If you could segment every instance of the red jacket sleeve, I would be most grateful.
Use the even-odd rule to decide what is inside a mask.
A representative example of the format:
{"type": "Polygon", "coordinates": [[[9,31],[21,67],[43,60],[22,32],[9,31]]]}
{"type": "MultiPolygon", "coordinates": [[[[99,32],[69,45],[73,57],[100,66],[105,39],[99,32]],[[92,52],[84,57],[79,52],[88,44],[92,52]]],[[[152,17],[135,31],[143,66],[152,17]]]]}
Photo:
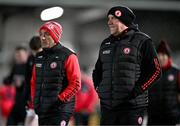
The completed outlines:
{"type": "Polygon", "coordinates": [[[68,86],[64,89],[65,90],[58,95],[58,96],[60,100],[64,102],[68,101],[80,90],[81,86],[81,78],[80,69],[79,65],[78,60],[75,54],[71,54],[65,62],[64,66],[65,72],[66,70],[66,74],[68,81],[68,86]]]}
{"type": "Polygon", "coordinates": [[[31,100],[29,104],[28,105],[29,108],[34,108],[34,104],[33,106],[35,95],[35,89],[36,75],[36,71],[35,66],[34,64],[32,72],[31,85],[30,86],[31,90],[30,94],[31,92],[31,100]]]}
{"type": "Polygon", "coordinates": [[[97,105],[98,98],[97,94],[93,85],[93,84],[92,80],[88,79],[86,81],[88,82],[86,82],[89,88],[89,90],[88,94],[89,92],[87,100],[85,104],[86,108],[88,112],[93,112],[95,108],[96,103],[97,105]]]}
{"type": "Polygon", "coordinates": [[[178,77],[178,83],[177,81],[178,85],[178,89],[179,89],[178,91],[180,92],[180,71],[179,70],[178,77]]]}
{"type": "Polygon", "coordinates": [[[75,112],[85,112],[92,113],[94,111],[95,107],[97,104],[98,98],[97,94],[93,85],[92,79],[87,76],[83,74],[81,74],[81,90],[76,94],[75,105],[75,112]]]}

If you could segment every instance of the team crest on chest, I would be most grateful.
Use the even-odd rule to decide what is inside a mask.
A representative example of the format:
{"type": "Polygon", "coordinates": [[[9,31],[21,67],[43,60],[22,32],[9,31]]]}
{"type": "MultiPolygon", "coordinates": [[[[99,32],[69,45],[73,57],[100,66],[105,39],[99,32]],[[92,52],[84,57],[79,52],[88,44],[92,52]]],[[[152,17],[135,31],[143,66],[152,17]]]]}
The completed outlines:
{"type": "Polygon", "coordinates": [[[51,70],[52,69],[55,69],[57,67],[57,63],[56,62],[52,62],[50,65],[51,70]]]}
{"type": "Polygon", "coordinates": [[[60,126],[66,126],[66,121],[64,120],[60,122],[60,126]]]}
{"type": "Polygon", "coordinates": [[[127,47],[123,49],[124,54],[128,55],[131,51],[132,50],[128,47],[127,47]]]}
{"type": "Polygon", "coordinates": [[[173,81],[174,79],[174,75],[170,74],[169,76],[168,74],[168,79],[169,81],[173,81]]]}
{"type": "Polygon", "coordinates": [[[143,118],[142,117],[138,117],[138,124],[142,124],[143,122],[143,118]]]}

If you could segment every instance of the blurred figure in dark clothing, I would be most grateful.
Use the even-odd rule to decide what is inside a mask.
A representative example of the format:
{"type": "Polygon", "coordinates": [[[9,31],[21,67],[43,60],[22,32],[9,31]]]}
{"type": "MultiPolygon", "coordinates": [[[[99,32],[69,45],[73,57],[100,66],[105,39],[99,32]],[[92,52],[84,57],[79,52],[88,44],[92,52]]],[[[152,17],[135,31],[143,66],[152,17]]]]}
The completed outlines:
{"type": "Polygon", "coordinates": [[[31,79],[33,66],[35,57],[37,53],[42,51],[41,43],[40,38],[39,36],[33,36],[30,41],[29,44],[29,46],[31,50],[31,55],[28,57],[26,69],[26,74],[25,78],[26,82],[25,89],[25,93],[24,97],[25,96],[26,103],[27,105],[29,100],[30,102],[30,81],[31,79]]]}
{"type": "Polygon", "coordinates": [[[149,116],[148,123],[150,125],[174,125],[180,122],[180,102],[178,99],[178,95],[180,95],[180,73],[179,68],[178,68],[174,65],[172,61],[170,48],[166,42],[162,40],[159,45],[157,49],[158,54],[160,62],[162,66],[162,78],[158,82],[153,88],[149,90],[149,107],[148,118],[149,116]]]}
{"type": "Polygon", "coordinates": [[[22,46],[18,46],[17,48],[16,46],[14,57],[15,62],[8,77],[6,77],[6,80],[10,81],[8,82],[15,86],[16,90],[16,93],[15,104],[11,113],[10,114],[8,121],[8,125],[16,125],[20,123],[22,124],[24,121],[26,115],[25,104],[24,96],[23,94],[25,82],[25,78],[26,64],[28,56],[28,53],[26,48],[22,46]]]}

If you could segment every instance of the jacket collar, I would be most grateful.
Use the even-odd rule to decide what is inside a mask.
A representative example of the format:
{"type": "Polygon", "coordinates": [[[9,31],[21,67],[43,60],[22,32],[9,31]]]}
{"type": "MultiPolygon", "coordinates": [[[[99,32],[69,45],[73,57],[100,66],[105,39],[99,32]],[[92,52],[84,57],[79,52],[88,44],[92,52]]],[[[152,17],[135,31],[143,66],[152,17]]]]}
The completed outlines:
{"type": "Polygon", "coordinates": [[[56,52],[54,51],[61,47],[61,44],[57,44],[52,47],[50,48],[46,48],[42,49],[45,51],[43,52],[51,53],[56,52]]]}

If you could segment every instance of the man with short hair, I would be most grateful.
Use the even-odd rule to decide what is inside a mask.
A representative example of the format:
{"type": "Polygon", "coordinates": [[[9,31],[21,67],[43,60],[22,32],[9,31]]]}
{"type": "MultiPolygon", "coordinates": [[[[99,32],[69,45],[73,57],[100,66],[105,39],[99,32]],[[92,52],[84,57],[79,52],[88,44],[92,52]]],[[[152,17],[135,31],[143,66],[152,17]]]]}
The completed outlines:
{"type": "Polygon", "coordinates": [[[36,54],[42,51],[41,42],[40,37],[38,36],[34,36],[30,39],[29,46],[31,50],[31,53],[28,58],[26,65],[26,74],[25,78],[26,82],[24,91],[24,95],[26,103],[27,104],[31,101],[30,98],[30,84],[32,73],[33,66],[35,61],[34,62],[36,54]]]}

